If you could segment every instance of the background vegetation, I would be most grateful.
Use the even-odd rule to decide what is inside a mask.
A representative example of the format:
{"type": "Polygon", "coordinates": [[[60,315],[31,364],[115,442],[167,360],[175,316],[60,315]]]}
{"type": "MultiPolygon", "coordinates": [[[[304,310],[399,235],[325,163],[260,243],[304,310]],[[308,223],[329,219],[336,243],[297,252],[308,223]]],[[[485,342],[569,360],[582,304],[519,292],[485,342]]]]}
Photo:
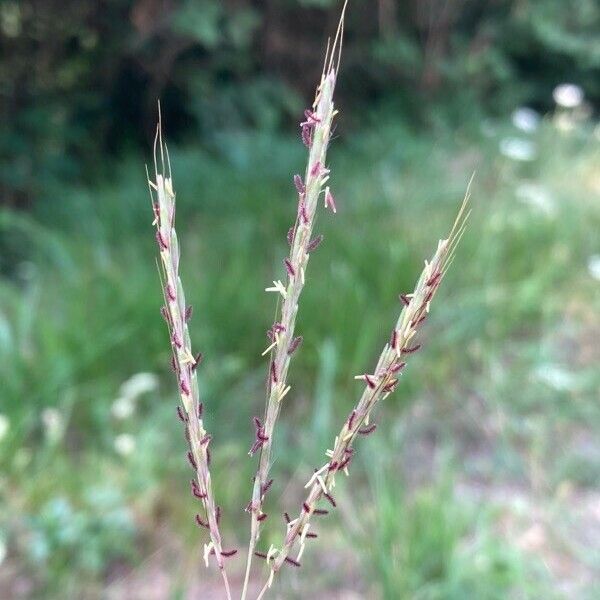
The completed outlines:
{"type": "MultiPolygon", "coordinates": [[[[352,377],[372,364],[397,309],[397,293],[410,289],[424,259],[447,226],[475,169],[473,221],[424,333],[424,351],[413,359],[397,392],[378,417],[381,430],[361,447],[350,485],[341,485],[340,510],[322,526],[319,542],[276,591],[284,598],[596,598],[600,590],[600,443],[599,375],[600,297],[600,132],[595,115],[600,97],[600,11],[594,1],[358,1],[351,3],[338,104],[342,112],[330,157],[339,214],[318,219],[326,240],[312,261],[298,326],[305,340],[292,373],[292,389],[279,433],[267,544],[281,532],[277,514],[296,505],[304,482],[359,391],[352,377]],[[579,86],[562,95],[554,89],[567,81],[579,86]]],[[[262,409],[265,366],[260,356],[274,306],[261,290],[283,268],[280,261],[295,198],[290,175],[303,169],[304,153],[296,128],[320,70],[323,46],[340,9],[332,0],[211,1],[105,0],[101,2],[24,0],[0,2],[0,205],[0,598],[138,598],[219,597],[210,573],[200,567],[201,532],[192,526],[193,504],[187,490],[183,440],[175,417],[176,389],[169,367],[144,174],[160,96],[172,154],[186,290],[196,308],[191,335],[206,357],[201,379],[215,441],[215,485],[232,543],[246,540],[244,512],[255,462],[244,456],[254,437],[250,418],[262,409]]]]}

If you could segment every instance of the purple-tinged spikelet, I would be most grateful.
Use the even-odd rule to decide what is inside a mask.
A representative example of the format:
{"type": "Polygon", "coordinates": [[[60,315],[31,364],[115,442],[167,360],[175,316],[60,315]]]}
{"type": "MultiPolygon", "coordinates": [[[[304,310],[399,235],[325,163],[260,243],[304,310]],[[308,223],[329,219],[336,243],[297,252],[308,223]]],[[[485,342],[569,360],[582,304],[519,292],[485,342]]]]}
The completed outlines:
{"type": "Polygon", "coordinates": [[[177,410],[177,414],[179,419],[184,423],[188,422],[188,420],[187,416],[184,411],[179,404],[176,408],[177,410]]]}
{"type": "Polygon", "coordinates": [[[203,359],[203,355],[200,351],[195,357],[194,362],[191,367],[192,371],[195,371],[197,368],[201,363],[203,359]]]}
{"type": "Polygon", "coordinates": [[[197,413],[198,415],[198,419],[202,419],[204,407],[203,402],[200,402],[198,405],[197,413]]]}
{"type": "Polygon", "coordinates": [[[303,338],[302,336],[296,336],[291,342],[288,349],[288,355],[292,355],[299,347],[302,344],[303,338]]]}
{"type": "Polygon", "coordinates": [[[271,479],[265,483],[261,488],[261,496],[264,496],[269,490],[273,483],[273,479],[271,479]]]}
{"type": "Polygon", "coordinates": [[[267,554],[259,551],[255,551],[254,554],[256,556],[263,559],[267,559],[267,554]]]}
{"type": "Polygon", "coordinates": [[[389,370],[392,374],[396,373],[400,371],[406,366],[406,362],[397,362],[392,365],[389,370]]]}
{"type": "Polygon", "coordinates": [[[426,320],[427,316],[427,314],[423,314],[420,318],[416,319],[411,322],[411,327],[414,328],[419,326],[426,320]]]}
{"type": "Polygon", "coordinates": [[[307,248],[307,252],[311,252],[317,249],[325,237],[321,234],[320,234],[308,243],[307,248]]]}
{"type": "Polygon", "coordinates": [[[189,396],[190,394],[190,389],[188,384],[185,379],[181,379],[180,383],[180,387],[181,391],[184,395],[189,396]]]}
{"type": "Polygon", "coordinates": [[[303,196],[305,194],[306,188],[305,184],[304,184],[300,175],[296,174],[293,179],[294,180],[294,184],[299,195],[303,196]]]}
{"type": "Polygon", "coordinates": [[[187,454],[187,458],[191,466],[194,470],[197,470],[197,464],[191,451],[188,451],[187,454]]]}
{"type": "Polygon", "coordinates": [[[180,337],[177,331],[173,331],[172,338],[172,342],[175,347],[179,349],[183,348],[182,347],[182,342],[180,337]]]}
{"type": "Polygon", "coordinates": [[[298,211],[299,217],[302,223],[305,225],[309,222],[309,219],[306,207],[306,204],[302,201],[301,200],[299,204],[298,211]]]}
{"type": "Polygon", "coordinates": [[[229,550],[222,550],[220,553],[222,557],[228,558],[233,556],[237,553],[237,549],[233,549],[229,550]]]}
{"type": "Polygon", "coordinates": [[[288,513],[286,512],[284,512],[283,515],[285,521],[288,525],[291,521],[291,519],[288,513]]]}
{"type": "Polygon", "coordinates": [[[398,331],[395,329],[393,329],[390,339],[390,344],[391,348],[395,350],[397,346],[398,338],[398,331]]]}
{"type": "Polygon", "coordinates": [[[221,507],[219,506],[217,506],[215,512],[215,519],[218,525],[220,523],[221,517],[221,512],[222,514],[221,507]]]}
{"type": "Polygon", "coordinates": [[[161,251],[169,249],[168,248],[168,244],[159,230],[157,230],[156,235],[157,242],[161,251]]]}
{"type": "Polygon", "coordinates": [[[313,512],[314,515],[321,515],[321,516],[329,514],[329,511],[325,509],[314,509],[313,512]]]}
{"type": "Polygon", "coordinates": [[[268,517],[267,513],[263,513],[256,517],[258,522],[263,522],[268,517]]]}
{"type": "Polygon", "coordinates": [[[270,370],[270,374],[272,382],[276,384],[278,381],[277,371],[276,366],[274,361],[271,361],[270,370]]]}
{"type": "Polygon", "coordinates": [[[188,305],[185,310],[185,314],[184,316],[185,322],[189,322],[192,317],[193,313],[193,309],[192,305],[188,305]]]}
{"type": "Polygon", "coordinates": [[[301,567],[301,563],[293,559],[288,556],[289,557],[285,557],[284,561],[287,563],[292,565],[293,566],[298,568],[301,567]]]}
{"type": "Polygon", "coordinates": [[[335,500],[332,495],[328,493],[323,493],[324,496],[334,508],[337,507],[336,501],[335,500]]]}
{"type": "Polygon", "coordinates": [[[195,519],[196,522],[198,526],[208,529],[210,529],[210,525],[209,525],[208,521],[204,521],[199,514],[196,514],[195,519]]]}
{"type": "Polygon", "coordinates": [[[402,349],[401,353],[404,354],[410,354],[416,352],[421,348],[421,344],[418,344],[412,347],[406,347],[402,349]]]}
{"type": "Polygon", "coordinates": [[[442,276],[442,273],[443,272],[439,271],[433,275],[432,276],[427,282],[426,285],[429,287],[435,286],[440,280],[442,276]]]}
{"type": "Polygon", "coordinates": [[[200,441],[200,444],[201,446],[209,444],[212,438],[212,435],[207,433],[200,441]]]}
{"type": "Polygon", "coordinates": [[[321,172],[321,165],[320,161],[316,161],[312,167],[310,173],[311,176],[314,177],[318,176],[321,172]]]}
{"type": "Polygon", "coordinates": [[[311,510],[309,506],[305,501],[302,505],[304,512],[309,513],[311,512],[311,510]]]}
{"type": "Polygon", "coordinates": [[[290,227],[287,233],[286,237],[287,241],[290,246],[293,244],[294,236],[295,232],[295,228],[294,227],[290,227]]]}
{"type": "Polygon", "coordinates": [[[375,380],[372,376],[368,374],[364,374],[364,379],[367,385],[370,389],[375,389],[377,385],[375,380]]]}
{"type": "Polygon", "coordinates": [[[176,300],[176,296],[175,292],[170,284],[166,284],[166,295],[168,299],[170,302],[174,302],[176,300]]]}
{"type": "Polygon", "coordinates": [[[171,320],[169,312],[167,307],[163,305],[160,309],[160,312],[162,316],[166,322],[170,327],[171,324],[171,320]]]}
{"type": "Polygon", "coordinates": [[[399,298],[404,305],[407,306],[410,304],[410,300],[406,294],[399,294],[399,298]]]}
{"type": "Polygon", "coordinates": [[[334,197],[330,191],[328,187],[325,192],[325,197],[324,199],[325,207],[328,208],[335,214],[337,213],[337,208],[334,197]]]}
{"type": "Polygon", "coordinates": [[[372,425],[358,429],[358,434],[365,436],[370,434],[374,432],[377,427],[377,425],[376,424],[372,424],[372,425]]]}
{"type": "Polygon", "coordinates": [[[283,261],[287,272],[290,277],[294,277],[296,274],[295,270],[290,259],[286,257],[283,261]]]}
{"type": "Polygon", "coordinates": [[[353,410],[347,422],[348,430],[352,430],[353,428],[354,422],[356,415],[356,410],[353,410]]]}

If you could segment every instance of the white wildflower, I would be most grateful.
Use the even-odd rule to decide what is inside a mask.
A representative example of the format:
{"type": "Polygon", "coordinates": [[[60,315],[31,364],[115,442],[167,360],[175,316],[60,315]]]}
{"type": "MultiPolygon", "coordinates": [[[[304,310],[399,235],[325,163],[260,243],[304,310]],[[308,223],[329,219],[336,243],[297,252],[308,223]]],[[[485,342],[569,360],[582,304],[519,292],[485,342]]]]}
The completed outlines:
{"type": "Polygon", "coordinates": [[[501,154],[510,159],[518,161],[530,161],[536,158],[537,152],[536,145],[530,140],[519,138],[505,138],[501,140],[499,149],[500,149],[501,154]]]}
{"type": "Polygon", "coordinates": [[[116,399],[113,403],[111,407],[111,413],[113,417],[119,420],[123,420],[131,417],[134,412],[136,407],[135,402],[132,398],[125,396],[116,399]]]}
{"type": "Polygon", "coordinates": [[[154,391],[158,388],[158,377],[152,373],[141,372],[136,374],[131,377],[121,385],[120,392],[121,396],[134,400],[138,398],[142,394],[154,391]]]}
{"type": "Polygon", "coordinates": [[[10,422],[9,418],[5,415],[4,414],[0,414],[0,441],[6,436],[10,428],[10,422]]]}
{"type": "Polygon", "coordinates": [[[575,84],[569,83],[564,83],[555,87],[553,91],[553,99],[558,106],[565,108],[575,108],[581,105],[584,97],[584,93],[581,87],[575,84]]]}
{"type": "Polygon", "coordinates": [[[576,378],[573,373],[555,364],[544,364],[537,367],[535,374],[538,379],[550,387],[558,391],[573,391],[576,387],[576,378]]]}
{"type": "Polygon", "coordinates": [[[114,447],[116,452],[122,456],[129,456],[134,452],[136,445],[135,439],[132,435],[128,434],[120,434],[115,438],[114,443],[114,447]]]}
{"type": "Polygon", "coordinates": [[[59,410],[55,408],[47,408],[42,411],[42,420],[45,430],[46,435],[50,441],[57,441],[62,435],[64,428],[64,422],[63,417],[59,410]]]}
{"type": "Polygon", "coordinates": [[[523,182],[517,186],[515,192],[518,199],[524,203],[550,216],[554,215],[556,211],[555,203],[549,192],[541,185],[531,182],[523,182]]]}
{"type": "Polygon", "coordinates": [[[600,254],[596,254],[589,257],[587,267],[588,265],[588,271],[592,278],[596,280],[600,281],[600,254]]]}
{"type": "Polygon", "coordinates": [[[538,112],[528,107],[520,107],[513,111],[511,118],[513,125],[518,129],[527,133],[532,133],[538,128],[540,121],[540,116],[538,112]]]}

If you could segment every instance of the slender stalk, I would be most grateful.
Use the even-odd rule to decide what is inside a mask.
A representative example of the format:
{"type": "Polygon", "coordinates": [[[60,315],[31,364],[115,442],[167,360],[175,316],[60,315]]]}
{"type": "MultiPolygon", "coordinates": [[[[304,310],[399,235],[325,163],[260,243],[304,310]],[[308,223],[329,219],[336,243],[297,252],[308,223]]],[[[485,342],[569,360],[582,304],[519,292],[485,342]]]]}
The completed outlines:
{"type": "Polygon", "coordinates": [[[344,5],[332,51],[327,53],[322,75],[311,110],[305,112],[306,121],[302,125],[302,138],[309,151],[304,180],[298,175],[293,178],[298,194],[298,207],[296,219],[288,234],[290,251],[284,262],[287,278],[287,285],[277,280],[267,291],[281,295],[279,308],[275,322],[268,333],[272,344],[267,350],[269,354],[269,369],[266,404],[263,420],[255,419],[256,440],[249,454],[260,450],[259,464],[254,481],[252,497],[247,509],[251,514],[251,529],[243,589],[241,599],[245,600],[247,592],[253,554],[260,534],[260,524],[264,514],[262,510],[265,496],[272,483],[269,479],[274,428],[280,411],[282,401],[289,391],[287,378],[291,357],[303,338],[294,336],[300,296],[305,284],[305,277],[310,254],[320,244],[321,236],[311,239],[319,200],[323,193],[325,206],[336,212],[334,199],[326,184],[329,178],[329,171],[326,167],[327,151],[331,136],[333,120],[336,114],[333,99],[339,63],[345,6],[344,5]]]}
{"type": "Polygon", "coordinates": [[[297,518],[288,522],[286,534],[281,549],[271,548],[266,556],[271,572],[256,600],[261,599],[271,585],[276,574],[286,562],[298,567],[305,548],[305,543],[309,535],[310,520],[313,515],[323,515],[327,513],[326,509],[316,507],[320,500],[325,498],[330,506],[335,507],[335,501],[332,495],[336,474],[341,471],[347,475],[354,453],[353,444],[357,436],[371,434],[376,427],[369,424],[370,415],[377,403],[391,394],[397,386],[399,376],[405,365],[403,357],[418,350],[420,346],[414,344],[414,338],[429,312],[430,304],[442,280],[453,257],[453,252],[463,232],[468,214],[465,209],[469,198],[468,192],[448,238],[439,242],[437,249],[430,262],[425,261],[425,266],[412,294],[401,297],[404,307],[392,331],[389,342],[384,346],[373,374],[365,374],[355,377],[365,381],[365,388],[359,401],[346,420],[334,442],[333,449],[327,451],[328,461],[315,472],[305,487],[309,490],[297,518]],[[296,544],[300,547],[296,558],[289,557],[296,544]]]}
{"type": "Polygon", "coordinates": [[[211,438],[204,427],[198,382],[196,372],[202,355],[193,355],[188,326],[192,311],[186,303],[185,296],[179,273],[179,249],[175,226],[175,201],[167,149],[162,140],[162,130],[159,116],[154,148],[154,181],[148,179],[155,218],[154,222],[160,257],[160,274],[165,304],[161,311],[168,325],[172,350],[172,366],[177,376],[181,405],[177,407],[179,417],[183,422],[189,447],[188,460],[195,474],[195,479],[191,481],[192,495],[201,501],[203,515],[198,514],[195,519],[199,525],[209,530],[210,542],[204,546],[204,560],[208,567],[210,555],[214,555],[222,576],[227,599],[231,600],[231,593],[223,559],[235,551],[224,551],[219,530],[220,508],[216,505],[212,489],[209,466],[210,458],[209,445],[211,438]]]}

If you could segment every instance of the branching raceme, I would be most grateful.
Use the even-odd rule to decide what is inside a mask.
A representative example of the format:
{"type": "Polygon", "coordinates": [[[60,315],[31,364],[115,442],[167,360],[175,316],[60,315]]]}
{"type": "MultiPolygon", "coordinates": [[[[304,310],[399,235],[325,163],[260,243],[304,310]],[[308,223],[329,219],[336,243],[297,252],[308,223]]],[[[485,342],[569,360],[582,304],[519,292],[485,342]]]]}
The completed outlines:
{"type": "MultiPolygon", "coordinates": [[[[260,526],[267,516],[263,509],[264,498],[274,482],[269,478],[274,429],[284,400],[289,393],[288,374],[291,358],[302,342],[302,337],[295,335],[295,323],[310,256],[322,242],[323,236],[313,234],[319,201],[335,214],[337,208],[328,184],[327,152],[336,113],[333,98],[339,68],[345,6],[332,47],[327,53],[321,78],[312,108],[306,111],[301,127],[301,139],[308,149],[308,160],[304,176],[293,176],[298,201],[295,221],[287,235],[290,251],[283,261],[286,281],[276,280],[265,291],[276,293],[279,299],[277,317],[267,333],[269,344],[263,354],[269,357],[265,412],[262,418],[254,417],[255,439],[249,451],[249,455],[260,454],[251,500],[246,508],[251,518],[250,537],[241,599],[247,598],[253,555],[266,561],[269,573],[256,599],[263,598],[283,565],[299,567],[307,540],[316,538],[317,534],[311,529],[312,517],[325,515],[337,505],[333,494],[338,474],[349,474],[357,437],[369,435],[377,428],[370,418],[376,405],[392,393],[398,384],[407,356],[420,349],[414,338],[428,316],[431,303],[446,273],[466,224],[468,192],[448,238],[439,241],[436,251],[424,268],[413,292],[399,296],[403,308],[374,369],[354,377],[364,383],[364,391],[342,426],[332,445],[326,452],[326,461],[314,473],[306,484],[307,494],[295,519],[284,513],[286,528],[280,548],[272,546],[265,552],[256,549],[260,534],[260,526]]],[[[188,328],[193,309],[187,305],[179,273],[179,249],[175,226],[175,198],[167,149],[162,140],[161,122],[159,118],[154,153],[154,178],[149,181],[160,260],[159,265],[164,302],[161,312],[167,323],[172,351],[172,368],[177,377],[181,402],[177,409],[189,447],[187,458],[194,472],[190,490],[201,506],[195,522],[208,531],[209,540],[203,548],[206,566],[213,557],[222,575],[226,598],[232,598],[225,565],[226,560],[238,551],[223,547],[220,529],[221,509],[216,503],[212,489],[210,471],[210,436],[203,424],[203,410],[196,372],[202,354],[193,354],[188,328]]]]}

